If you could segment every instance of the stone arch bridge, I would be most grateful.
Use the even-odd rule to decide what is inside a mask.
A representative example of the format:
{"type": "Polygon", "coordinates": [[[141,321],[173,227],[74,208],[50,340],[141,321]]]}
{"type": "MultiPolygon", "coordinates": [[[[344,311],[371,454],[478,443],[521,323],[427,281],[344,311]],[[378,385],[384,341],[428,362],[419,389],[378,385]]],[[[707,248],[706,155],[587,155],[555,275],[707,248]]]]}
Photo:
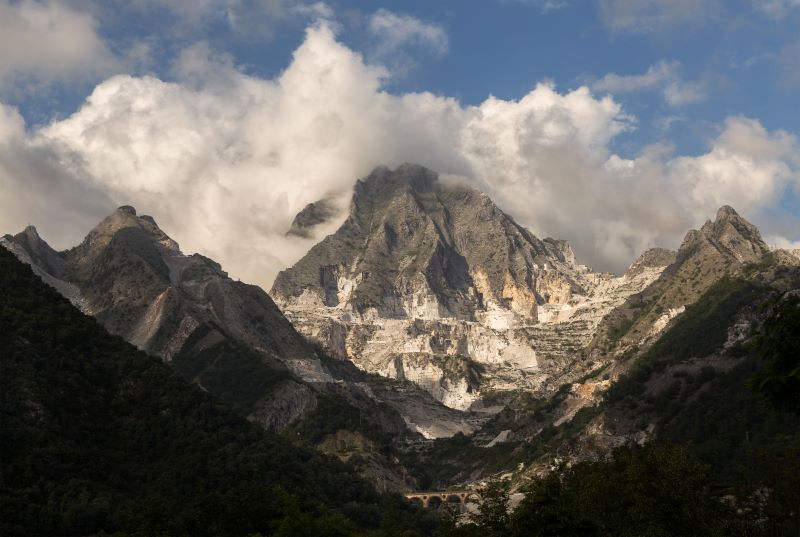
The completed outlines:
{"type": "Polygon", "coordinates": [[[472,502],[481,503],[482,497],[478,492],[472,491],[449,491],[417,492],[405,494],[405,497],[412,502],[420,504],[425,508],[438,508],[443,504],[457,504],[463,509],[467,503],[472,502]]]}

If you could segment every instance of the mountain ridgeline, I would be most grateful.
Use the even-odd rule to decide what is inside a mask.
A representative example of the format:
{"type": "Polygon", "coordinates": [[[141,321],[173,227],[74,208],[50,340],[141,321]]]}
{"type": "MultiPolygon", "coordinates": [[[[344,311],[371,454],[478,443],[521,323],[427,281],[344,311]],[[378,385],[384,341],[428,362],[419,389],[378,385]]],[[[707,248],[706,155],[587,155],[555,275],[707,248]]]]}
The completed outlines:
{"type": "MultiPolygon", "coordinates": [[[[378,168],[355,184],[348,216],[340,228],[279,274],[270,294],[229,278],[219,264],[198,254],[188,255],[148,217],[122,206],[92,230],[81,244],[64,252],[54,252],[32,227],[0,242],[83,313],[94,316],[110,332],[170,365],[194,387],[170,376],[165,366],[110,337],[114,352],[88,338],[86,344],[74,340],[62,300],[45,323],[54,346],[39,362],[25,355],[31,319],[3,335],[14,352],[3,363],[13,378],[8,416],[19,435],[3,446],[14,460],[27,461],[19,442],[46,442],[48,437],[64,452],[88,453],[82,462],[53,469],[60,477],[21,492],[20,469],[4,492],[13,502],[36,505],[20,527],[46,512],[52,527],[67,527],[51,497],[103,498],[97,521],[89,504],[78,508],[80,524],[130,528],[128,513],[140,522],[167,505],[189,517],[208,497],[181,503],[168,494],[174,482],[156,486],[161,499],[144,499],[149,480],[140,489],[77,471],[92,457],[106,458],[109,470],[125,456],[107,446],[120,442],[140,454],[145,438],[121,430],[151,428],[173,442],[164,427],[187,433],[199,427],[204,435],[221,426],[229,441],[238,447],[215,447],[216,440],[200,438],[191,460],[210,460],[203,449],[223,449],[220,466],[244,464],[243,487],[265,492],[251,477],[268,474],[269,491],[278,490],[267,531],[276,531],[292,508],[314,513],[308,524],[330,524],[333,516],[349,529],[376,527],[377,501],[348,468],[301,449],[296,453],[338,475],[309,478],[293,489],[279,469],[246,465],[241,459],[267,442],[278,461],[290,440],[337,456],[384,490],[475,488],[487,475],[504,474],[513,490],[528,491],[518,519],[489,520],[447,531],[522,534],[527,520],[547,528],[545,511],[556,508],[578,534],[623,535],[602,513],[612,509],[600,495],[584,495],[577,484],[583,478],[608,486],[635,504],[640,479],[664,460],[675,462],[664,479],[697,471],[708,477],[692,480],[689,494],[717,521],[697,534],[737,533],[727,523],[741,523],[707,501],[709,483],[735,488],[736,501],[751,501],[760,486],[772,490],[769,501],[754,501],[738,510],[759,513],[747,528],[752,534],[769,534],[760,520],[777,524],[774,534],[792,530],[800,427],[797,418],[797,343],[790,325],[800,296],[800,258],[796,252],[768,248],[756,228],[728,206],[721,206],[714,220],[688,232],[677,252],[653,247],[619,276],[597,272],[578,262],[565,240],[539,239],[499,208],[480,190],[409,163],[396,169],[378,168]],[[68,434],[62,421],[48,433],[33,434],[40,406],[56,416],[58,403],[49,408],[44,387],[56,373],[59,355],[89,356],[103,367],[68,374],[89,397],[98,386],[104,403],[87,415],[85,443],[68,434]],[[186,423],[152,423],[169,390],[224,415],[223,425],[184,407],[165,414],[186,423]],[[126,372],[112,368],[144,363],[166,379],[152,389],[127,393],[126,372]],[[580,464],[542,481],[565,458],[580,464]],[[340,499],[328,496],[330,480],[348,490],[340,499]],[[360,521],[347,506],[373,514],[360,521]],[[259,425],[260,432],[233,417],[235,414],[259,425]],[[627,469],[637,472],[636,482],[624,482],[627,469]],[[66,489],[61,476],[83,484],[66,489]],[[595,511],[579,513],[583,501],[595,511]],[[144,415],[129,409],[141,403],[144,415]]],[[[287,236],[310,237],[337,209],[326,200],[301,210],[287,236]]],[[[402,503],[397,514],[415,532],[427,523],[402,503]]],[[[206,479],[239,491],[219,474],[191,477],[204,495],[206,479]]],[[[33,289],[28,275],[2,251],[10,271],[33,289]]],[[[26,297],[7,297],[6,315],[24,308],[26,297]]],[[[693,524],[704,516],[688,509],[681,523],[693,524]]],[[[64,409],[79,414],[83,399],[64,409]]],[[[657,487],[642,494],[671,494],[657,487]]]]}
{"type": "Polygon", "coordinates": [[[207,389],[236,403],[245,414],[264,419],[267,428],[275,428],[292,417],[271,416],[262,409],[282,405],[269,394],[284,394],[288,397],[312,399],[292,371],[294,364],[315,361],[311,349],[260,288],[231,280],[218,264],[198,254],[187,256],[181,253],[176,242],[166,235],[149,216],[137,216],[133,207],[123,206],[99,223],[78,246],[65,252],[55,252],[31,226],[18,235],[5,237],[4,244],[34,266],[35,270],[85,312],[94,316],[112,333],[119,335],[139,348],[173,363],[178,372],[207,389]]]}
{"type": "MultiPolygon", "coordinates": [[[[474,436],[461,453],[480,453],[480,447],[504,431],[505,446],[492,457],[474,455],[458,469],[461,475],[480,473],[490,459],[505,460],[506,469],[523,461],[528,468],[519,474],[520,483],[549,467],[555,454],[575,460],[596,459],[627,443],[644,443],[656,440],[689,444],[693,453],[712,468],[711,478],[721,483],[757,483],[767,475],[782,476],[784,484],[795,467],[800,446],[800,423],[792,412],[771,407],[754,387],[767,366],[764,355],[765,337],[777,318],[785,318],[800,291],[800,258],[785,250],[769,250],[756,229],[729,207],[721,207],[715,219],[688,233],[674,259],[645,290],[631,295],[601,321],[592,342],[580,352],[600,366],[576,382],[565,384],[550,398],[538,398],[522,392],[474,436]],[[783,453],[787,460],[780,462],[776,452],[783,453]]],[[[795,339],[783,335],[780,346],[784,369],[790,364],[800,365],[795,339]]],[[[800,395],[786,388],[789,408],[800,395]]],[[[775,386],[796,386],[796,381],[784,378],[775,386]]]]}

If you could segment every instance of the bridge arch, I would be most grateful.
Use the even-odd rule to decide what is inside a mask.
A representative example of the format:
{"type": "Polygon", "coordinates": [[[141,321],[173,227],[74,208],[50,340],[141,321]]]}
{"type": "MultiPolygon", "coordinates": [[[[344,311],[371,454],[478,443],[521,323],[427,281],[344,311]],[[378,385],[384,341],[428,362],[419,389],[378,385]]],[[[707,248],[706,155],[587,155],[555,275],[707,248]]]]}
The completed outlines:
{"type": "Polygon", "coordinates": [[[415,504],[420,507],[426,507],[424,500],[420,497],[415,496],[413,497],[407,497],[407,498],[410,502],[415,504]]]}
{"type": "Polygon", "coordinates": [[[441,495],[434,494],[429,496],[428,501],[428,508],[437,509],[441,507],[444,502],[441,495]]]}
{"type": "Polygon", "coordinates": [[[463,508],[468,503],[481,502],[482,498],[479,492],[462,490],[463,491],[436,491],[408,493],[404,496],[410,501],[425,508],[438,508],[443,504],[458,504],[463,508]]]}

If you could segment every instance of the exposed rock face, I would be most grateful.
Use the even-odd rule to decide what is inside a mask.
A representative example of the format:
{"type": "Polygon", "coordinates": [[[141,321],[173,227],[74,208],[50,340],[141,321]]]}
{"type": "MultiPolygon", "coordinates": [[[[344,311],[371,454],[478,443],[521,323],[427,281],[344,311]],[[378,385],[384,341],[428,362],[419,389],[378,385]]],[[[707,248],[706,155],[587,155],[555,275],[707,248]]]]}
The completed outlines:
{"type": "Polygon", "coordinates": [[[759,262],[769,251],[757,228],[742,218],[732,207],[724,206],[718,210],[714,221],[708,221],[698,230],[689,230],[674,260],[653,283],[640,293],[633,294],[605,320],[593,345],[592,353],[594,357],[607,351],[609,334],[624,324],[632,323],[614,339],[619,339],[618,353],[633,348],[638,348],[654,340],[675,316],[683,312],[686,306],[693,303],[712,285],[723,277],[736,274],[747,264],[759,262]]]}
{"type": "Polygon", "coordinates": [[[681,251],[688,252],[705,247],[710,244],[716,247],[723,255],[740,263],[749,263],[758,262],[769,249],[761,237],[759,230],[752,224],[743,218],[731,207],[726,205],[721,207],[717,212],[715,222],[707,221],[699,231],[690,231],[685,239],[681,251]]]}
{"type": "Polygon", "coordinates": [[[412,381],[452,408],[495,412],[501,407],[486,394],[524,389],[547,393],[562,383],[585,373],[593,364],[580,360],[580,349],[590,341],[597,324],[607,312],[656,279],[672,258],[666,251],[654,251],[623,277],[595,273],[578,264],[566,241],[537,238],[494,205],[488,197],[467,185],[441,182],[435,173],[419,166],[403,165],[394,171],[380,167],[356,185],[349,216],[339,230],[312,248],[295,266],[278,274],[271,294],[300,332],[323,345],[334,356],[350,359],[361,369],[389,377],[412,381]]]}
{"type": "MultiPolygon", "coordinates": [[[[643,443],[655,437],[671,439],[668,431],[690,431],[716,438],[727,446],[731,441],[726,419],[742,425],[741,439],[745,438],[744,428],[755,428],[752,414],[745,418],[729,414],[739,407],[718,401],[730,399],[746,402],[751,392],[748,383],[757,359],[745,343],[757,341],[760,328],[776,298],[796,295],[800,286],[800,263],[786,249],[768,252],[757,230],[728,207],[722,207],[714,221],[688,233],[678,253],[655,250],[647,251],[625,273],[629,277],[654,260],[655,266],[673,259],[669,267],[640,293],[633,294],[604,318],[591,345],[584,351],[590,361],[603,365],[581,380],[571,380],[545,401],[535,393],[520,393],[474,435],[470,442],[476,447],[508,442],[519,447],[533,443],[545,446],[541,456],[514,471],[522,484],[527,476],[545,474],[555,458],[590,459],[607,455],[610,450],[629,441],[643,443]],[[557,427],[572,420],[582,411],[579,426],[557,427]]],[[[451,481],[486,475],[488,464],[472,459],[447,461],[460,472],[449,477],[451,481]]],[[[754,409],[742,405],[743,417],[754,409]]]]}
{"type": "Polygon", "coordinates": [[[312,232],[313,228],[328,221],[336,214],[336,210],[333,204],[327,200],[323,199],[309,204],[295,216],[290,228],[286,234],[306,238],[310,237],[312,232]]]}
{"type": "Polygon", "coordinates": [[[286,302],[318,299],[324,306],[348,308],[361,317],[402,318],[410,316],[421,318],[455,317],[471,320],[488,309],[502,310],[522,319],[536,319],[536,294],[557,299],[580,285],[563,270],[540,282],[537,276],[554,264],[561,266],[572,264],[572,256],[567,245],[555,241],[540,241],[497,208],[486,196],[471,188],[455,185],[444,187],[433,172],[417,166],[405,165],[393,172],[379,167],[367,178],[356,185],[350,217],[336,233],[326,238],[293,267],[279,274],[273,287],[273,295],[286,302]],[[311,293],[313,297],[300,298],[305,293],[311,293]]]}
{"type": "Polygon", "coordinates": [[[56,274],[79,288],[87,303],[89,312],[100,320],[111,332],[119,335],[143,349],[170,361],[200,325],[208,325],[224,332],[224,336],[241,342],[276,359],[284,361],[311,359],[314,355],[303,339],[277,309],[269,296],[257,287],[231,280],[216,262],[197,254],[187,256],[180,251],[178,245],[159,228],[150,216],[138,217],[133,207],[123,206],[105,219],[91,231],[80,245],[60,255],[53,252],[62,269],[56,274]]]}
{"type": "Polygon", "coordinates": [[[669,266],[675,261],[677,255],[674,251],[661,248],[651,248],[642,254],[629,268],[626,273],[630,278],[644,271],[648,268],[669,266]]]}
{"type": "Polygon", "coordinates": [[[14,236],[6,235],[0,239],[0,244],[10,250],[22,261],[31,266],[35,273],[46,283],[57,290],[75,306],[87,314],[89,307],[81,292],[76,286],[64,280],[65,264],[64,259],[42,239],[34,226],[28,226],[24,231],[14,236]]]}

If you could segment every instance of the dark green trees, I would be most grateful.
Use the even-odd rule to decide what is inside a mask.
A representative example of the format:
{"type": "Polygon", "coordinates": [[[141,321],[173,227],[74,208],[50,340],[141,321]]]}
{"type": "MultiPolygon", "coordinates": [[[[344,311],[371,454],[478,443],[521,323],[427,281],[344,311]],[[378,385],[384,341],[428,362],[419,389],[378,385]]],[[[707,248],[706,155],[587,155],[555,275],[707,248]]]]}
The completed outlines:
{"type": "Polygon", "coordinates": [[[754,378],[754,388],[775,406],[800,415],[800,298],[796,295],[781,301],[764,324],[763,333],[759,342],[759,357],[761,361],[762,369],[754,378]]]}
{"type": "Polygon", "coordinates": [[[238,536],[292,532],[292,523],[312,528],[317,534],[348,535],[379,528],[387,516],[393,526],[424,530],[418,514],[408,504],[381,497],[343,463],[265,432],[236,415],[230,407],[177,377],[166,364],[141,352],[118,337],[109,335],[95,320],[82,314],[5,249],[0,247],[0,535],[86,535],[105,534],[156,536],[238,536]]]}

